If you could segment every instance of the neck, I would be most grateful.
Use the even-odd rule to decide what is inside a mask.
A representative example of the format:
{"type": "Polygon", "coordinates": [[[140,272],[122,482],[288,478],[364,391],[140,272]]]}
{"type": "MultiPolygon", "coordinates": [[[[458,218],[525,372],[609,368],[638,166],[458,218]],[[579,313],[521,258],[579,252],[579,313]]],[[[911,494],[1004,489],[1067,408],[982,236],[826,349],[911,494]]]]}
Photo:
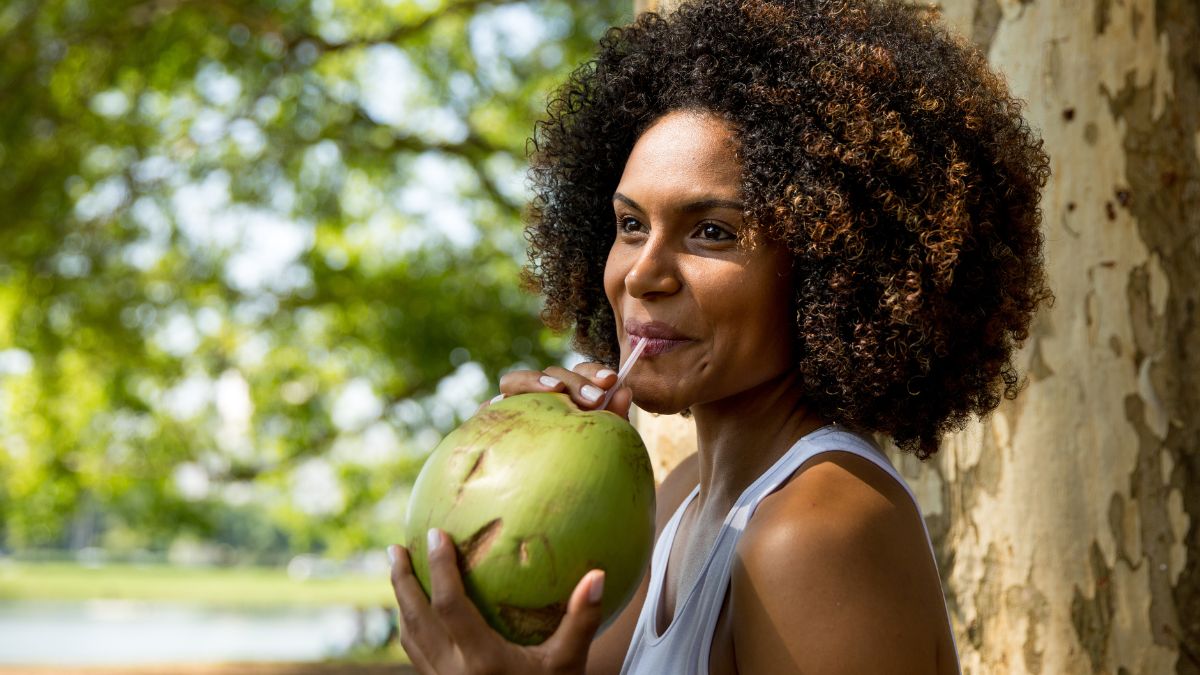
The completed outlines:
{"type": "Polygon", "coordinates": [[[722,519],[744,490],[782,456],[799,438],[829,423],[814,413],[805,404],[799,374],[789,372],[732,397],[693,406],[692,411],[697,431],[700,489],[698,497],[700,511],[718,519],[722,519]]]}

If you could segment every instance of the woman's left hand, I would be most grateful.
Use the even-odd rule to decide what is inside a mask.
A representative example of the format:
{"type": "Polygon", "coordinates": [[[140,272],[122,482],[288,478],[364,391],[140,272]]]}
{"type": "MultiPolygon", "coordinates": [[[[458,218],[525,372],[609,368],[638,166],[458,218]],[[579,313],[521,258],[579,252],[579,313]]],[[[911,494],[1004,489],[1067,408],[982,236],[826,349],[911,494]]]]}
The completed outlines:
{"type": "Polygon", "coordinates": [[[432,591],[428,599],[413,573],[408,551],[402,546],[391,546],[393,561],[391,580],[400,611],[400,642],[414,665],[422,675],[479,675],[483,674],[560,675],[584,674],[589,646],[602,620],[600,599],[603,593],[604,573],[598,569],[586,573],[572,593],[565,616],[555,633],[540,645],[525,647],[509,642],[491,628],[465,593],[457,562],[457,551],[442,531],[432,530],[429,563],[432,591]]]}

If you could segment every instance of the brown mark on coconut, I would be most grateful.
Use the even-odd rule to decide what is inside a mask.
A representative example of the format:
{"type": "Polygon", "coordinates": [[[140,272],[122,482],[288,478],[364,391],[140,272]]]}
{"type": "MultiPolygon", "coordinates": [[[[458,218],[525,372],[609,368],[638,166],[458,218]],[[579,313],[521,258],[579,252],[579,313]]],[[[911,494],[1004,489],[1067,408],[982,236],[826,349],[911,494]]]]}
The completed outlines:
{"type": "Polygon", "coordinates": [[[486,411],[469,421],[472,425],[472,431],[475,437],[472,445],[476,447],[482,446],[490,447],[502,439],[517,427],[520,415],[513,411],[486,411]]]}
{"type": "Polygon", "coordinates": [[[530,562],[529,544],[527,539],[523,539],[519,541],[518,550],[518,560],[520,565],[527,566],[530,562]]]}
{"type": "Polygon", "coordinates": [[[472,480],[480,470],[484,462],[485,457],[489,451],[485,449],[477,454],[474,462],[465,477],[463,482],[465,483],[472,480]]]}
{"type": "Polygon", "coordinates": [[[469,420],[460,429],[470,428],[471,448],[491,447],[501,440],[517,426],[517,421],[521,416],[519,412],[511,411],[487,409],[469,420]]]}
{"type": "Polygon", "coordinates": [[[543,641],[556,630],[566,612],[567,602],[558,602],[541,607],[531,608],[500,604],[497,608],[502,621],[507,625],[517,641],[523,644],[535,644],[543,641]]]}
{"type": "MultiPolygon", "coordinates": [[[[486,456],[488,452],[488,447],[478,451],[470,467],[464,477],[458,484],[454,500],[453,507],[457,507],[461,502],[466,485],[480,473],[482,467],[486,456]]],[[[465,452],[471,450],[470,448],[455,448],[455,453],[465,452]]]]}
{"type": "Polygon", "coordinates": [[[464,572],[469,572],[482,562],[500,534],[503,528],[503,521],[500,517],[487,523],[460,544],[460,553],[464,572]]]}
{"type": "Polygon", "coordinates": [[[492,423],[497,423],[513,419],[519,416],[519,412],[508,410],[499,410],[489,407],[477,416],[492,423]]]}

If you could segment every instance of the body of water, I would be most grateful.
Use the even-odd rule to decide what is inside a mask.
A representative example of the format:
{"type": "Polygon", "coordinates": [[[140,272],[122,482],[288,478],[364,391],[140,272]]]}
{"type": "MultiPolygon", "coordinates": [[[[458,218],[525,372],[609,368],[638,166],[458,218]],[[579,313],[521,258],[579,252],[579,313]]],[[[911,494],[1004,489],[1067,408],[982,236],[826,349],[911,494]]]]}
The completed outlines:
{"type": "Polygon", "coordinates": [[[45,665],[104,665],[150,663],[206,663],[232,661],[295,661],[316,660],[340,654],[364,635],[384,631],[387,618],[382,610],[363,617],[350,607],[287,608],[259,610],[129,601],[97,600],[80,602],[34,601],[0,602],[0,664],[45,665]]]}

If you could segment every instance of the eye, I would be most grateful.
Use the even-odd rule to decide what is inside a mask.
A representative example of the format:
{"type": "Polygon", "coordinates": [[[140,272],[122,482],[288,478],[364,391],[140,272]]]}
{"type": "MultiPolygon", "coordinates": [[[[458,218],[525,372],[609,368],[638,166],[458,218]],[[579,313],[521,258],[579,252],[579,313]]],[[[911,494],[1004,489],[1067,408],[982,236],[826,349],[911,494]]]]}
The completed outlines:
{"type": "Polygon", "coordinates": [[[711,241],[726,241],[735,239],[735,236],[723,227],[715,223],[702,223],[697,230],[698,235],[703,239],[711,241]]]}
{"type": "Polygon", "coordinates": [[[617,228],[619,233],[630,233],[644,231],[644,226],[634,218],[627,216],[617,216],[617,228]]]}

